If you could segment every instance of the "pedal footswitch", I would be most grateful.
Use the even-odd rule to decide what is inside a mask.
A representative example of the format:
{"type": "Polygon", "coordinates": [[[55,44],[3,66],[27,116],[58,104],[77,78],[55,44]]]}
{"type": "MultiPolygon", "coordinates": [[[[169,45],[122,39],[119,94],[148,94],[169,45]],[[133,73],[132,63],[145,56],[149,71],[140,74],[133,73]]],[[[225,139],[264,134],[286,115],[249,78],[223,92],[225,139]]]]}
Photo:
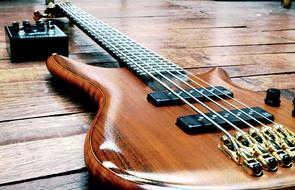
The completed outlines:
{"type": "Polygon", "coordinates": [[[68,38],[66,34],[50,21],[45,22],[41,21],[37,21],[35,25],[32,25],[28,20],[24,20],[21,26],[18,22],[14,21],[11,26],[5,26],[6,41],[7,49],[11,59],[11,62],[18,62],[27,61],[40,60],[45,59],[53,53],[57,53],[68,57],[68,38]]]}

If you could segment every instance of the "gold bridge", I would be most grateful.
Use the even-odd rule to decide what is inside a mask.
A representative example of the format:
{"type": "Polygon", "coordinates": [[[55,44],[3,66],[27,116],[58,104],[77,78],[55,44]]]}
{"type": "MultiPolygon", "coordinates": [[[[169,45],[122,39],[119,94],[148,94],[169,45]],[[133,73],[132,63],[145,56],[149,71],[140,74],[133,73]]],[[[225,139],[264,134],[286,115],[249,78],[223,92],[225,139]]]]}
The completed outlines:
{"type": "Polygon", "coordinates": [[[295,159],[295,138],[293,133],[283,126],[275,123],[272,127],[264,126],[259,130],[255,128],[251,128],[247,133],[236,132],[233,138],[231,140],[228,136],[224,135],[221,138],[219,149],[223,152],[229,157],[237,164],[241,166],[246,173],[253,176],[260,176],[263,174],[263,170],[272,172],[277,171],[277,166],[284,167],[291,167],[292,163],[295,159]],[[235,143],[237,147],[234,146],[235,143]]]}

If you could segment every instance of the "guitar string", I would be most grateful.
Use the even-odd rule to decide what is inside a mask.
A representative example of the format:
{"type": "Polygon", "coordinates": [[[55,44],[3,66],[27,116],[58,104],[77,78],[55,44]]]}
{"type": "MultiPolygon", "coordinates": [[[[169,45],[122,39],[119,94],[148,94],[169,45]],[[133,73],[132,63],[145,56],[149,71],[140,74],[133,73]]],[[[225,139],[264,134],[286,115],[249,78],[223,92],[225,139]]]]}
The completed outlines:
{"type": "MultiPolygon", "coordinates": [[[[172,73],[168,71],[172,76],[176,77],[176,78],[192,88],[193,89],[200,93],[207,98],[212,102],[213,102],[223,109],[225,110],[232,115],[242,121],[249,126],[255,129],[257,129],[257,128],[253,126],[249,123],[244,120],[237,115],[233,113],[229,110],[224,107],[205,95],[201,92],[198,91],[193,87],[187,83],[183,81],[183,80],[176,76],[172,73]]],[[[214,113],[218,116],[220,117],[234,128],[237,130],[239,130],[243,135],[244,131],[234,125],[225,118],[224,118],[216,112],[205,104],[202,104],[204,103],[197,101],[209,110],[214,113]]],[[[183,91],[194,99],[196,100],[196,98],[190,95],[188,92],[185,91],[183,91]]],[[[170,82],[168,78],[164,76],[164,78],[170,82]]],[[[173,84],[179,88],[176,84],[172,82],[172,84],[173,84]]],[[[115,43],[112,39],[108,39],[115,43]]],[[[140,58],[136,57],[134,58],[138,59],[140,58]]],[[[96,21],[97,21],[97,19],[93,19],[96,21]]],[[[101,25],[101,23],[96,23],[99,24],[101,25]]],[[[243,136],[246,138],[248,137],[243,136]]],[[[252,142],[248,140],[250,139],[247,140],[250,142],[252,142]]],[[[88,15],[87,12],[86,15],[88,15]]],[[[211,92],[210,92],[210,93],[214,94],[211,92]]],[[[83,25],[82,23],[81,25],[83,25]]],[[[89,19],[88,20],[89,22],[89,19]]],[[[130,45],[129,46],[130,48],[130,45]]]]}
{"type": "MultiPolygon", "coordinates": [[[[221,93],[230,99],[231,99],[238,103],[246,108],[251,109],[252,112],[254,112],[270,122],[270,123],[274,124],[278,124],[267,117],[260,113],[236,99],[230,96],[223,91],[219,89],[207,82],[201,78],[185,70],[177,65],[176,66],[177,68],[193,77],[202,82],[221,93]]],[[[229,105],[238,110],[249,117],[250,117],[255,121],[261,125],[266,127],[267,125],[258,120],[254,117],[246,112],[242,110],[233,104],[227,101],[219,95],[217,94],[212,93],[212,92],[199,83],[198,83],[190,78],[188,78],[189,80],[190,81],[197,85],[208,92],[209,92],[213,95],[229,105]]],[[[177,70],[174,71],[178,73],[178,74],[182,76],[186,76],[181,72],[177,70]]],[[[174,64],[165,58],[162,59],[171,64],[174,64]]],[[[154,53],[153,50],[152,53],[154,53]]]]}
{"type": "MultiPolygon", "coordinates": [[[[221,108],[228,112],[232,115],[237,118],[250,127],[257,129],[257,128],[252,125],[229,110],[215,101],[211,98],[204,94],[203,92],[199,91],[192,86],[188,83],[187,83],[180,78],[169,71],[169,68],[168,71],[165,71],[168,73],[179,80],[180,81],[184,84],[188,86],[195,91],[199,93],[209,100],[217,105],[221,108]]],[[[222,116],[214,110],[203,103],[199,100],[199,102],[193,95],[192,97],[191,93],[184,90],[185,93],[198,102],[206,108],[218,116],[222,118],[224,116],[222,116]]],[[[234,125],[229,121],[225,118],[223,119],[234,128],[240,132],[243,133],[245,132],[241,130],[241,129],[234,125]]],[[[142,57],[152,61],[153,62],[151,59],[145,56],[141,53],[139,52],[138,54],[142,55],[142,57]]],[[[110,38],[108,38],[109,40],[116,44],[117,43],[110,38]]],[[[171,82],[173,85],[179,88],[181,88],[176,84],[171,82]]],[[[164,75],[164,77],[167,81],[169,79],[164,75]]],[[[136,56],[135,59],[139,59],[141,62],[142,60],[137,57],[136,56]]],[[[131,48],[133,47],[129,45],[128,45],[127,46],[131,48]]],[[[163,66],[159,66],[162,67],[164,70],[163,66]]],[[[209,92],[213,94],[213,93],[209,91],[209,92]]]]}
{"type": "MultiPolygon", "coordinates": [[[[210,122],[218,129],[224,133],[230,140],[232,144],[237,151],[238,147],[235,141],[230,133],[209,117],[206,115],[201,111],[186,100],[177,93],[166,84],[164,83],[159,79],[152,74],[140,65],[139,65],[132,60],[129,60],[135,64],[151,77],[162,85],[162,86],[168,90],[185,103],[192,109],[196,112],[203,116],[205,118],[210,122]]],[[[61,6],[66,13],[67,14],[70,16],[69,14],[70,10],[66,7],[60,4],[58,5],[61,6]],[[68,12],[65,11],[67,10],[68,12]]],[[[80,9],[77,10],[81,11],[80,9]]],[[[116,47],[113,48],[117,49],[116,47]]],[[[123,52],[122,54],[124,54],[123,52]]]]}
{"type": "MultiPolygon", "coordinates": [[[[238,118],[246,123],[244,120],[236,116],[236,114],[233,114],[233,113],[222,106],[214,101],[210,98],[206,96],[204,97],[206,97],[213,102],[214,102],[220,107],[226,110],[234,116],[238,118]]],[[[213,112],[224,120],[228,123],[230,124],[232,124],[213,110],[208,107],[204,104],[201,103],[203,102],[198,102],[201,104],[205,107],[213,112]]],[[[162,77],[166,78],[168,82],[171,82],[176,86],[181,89],[181,88],[171,81],[167,77],[163,76],[162,77]]],[[[184,92],[196,100],[195,98],[191,96],[188,92],[182,89],[184,92]]],[[[251,128],[257,129],[257,128],[248,123],[248,126],[253,127],[251,128]]],[[[257,121],[256,119],[249,115],[245,112],[241,110],[239,110],[245,113],[247,115],[251,117],[257,121]]],[[[168,71],[172,76],[176,76],[174,74],[168,71]]],[[[239,130],[240,129],[232,125],[235,129],[239,130]]],[[[109,40],[113,41],[116,45],[116,42],[109,38],[109,40]]],[[[179,80],[185,83],[185,82],[181,80],[181,79],[177,77],[179,80]]],[[[122,53],[122,50],[121,52],[120,49],[118,51],[122,53]]],[[[193,87],[188,84],[188,85],[194,89],[193,87]]],[[[86,12],[86,18],[88,14],[86,12]]],[[[134,58],[138,59],[140,58],[136,57],[134,58]]],[[[98,20],[94,18],[94,20],[95,20],[97,21],[98,20]]],[[[159,73],[157,70],[158,74],[160,74],[162,73],[159,73]]],[[[222,100],[226,102],[228,102],[224,100],[224,99],[222,100]]],[[[217,96],[220,98],[218,95],[214,95],[217,96]]],[[[103,24],[105,23],[101,23],[99,24],[103,24]]],[[[112,29],[112,28],[108,26],[108,27],[112,29]]],[[[265,126],[264,124],[260,122],[262,124],[265,126]]],[[[178,72],[180,71],[175,70],[178,72]]],[[[201,93],[198,91],[197,91],[197,92],[201,93]]],[[[210,93],[214,94],[211,92],[210,92],[210,93]]],[[[230,104],[230,105],[234,106],[231,104],[230,104]]],[[[82,25],[81,22],[80,24],[82,25]]],[[[152,69],[154,70],[153,67],[152,69]]],[[[154,62],[153,60],[152,62],[154,62]]],[[[255,111],[254,109],[253,111],[255,111]]],[[[242,130],[241,132],[243,132],[242,130]]],[[[91,31],[91,28],[90,29],[91,31]]],[[[95,31],[94,32],[95,34],[95,31]]]]}
{"type": "MultiPolygon", "coordinates": [[[[194,87],[189,84],[182,79],[175,75],[171,72],[169,70],[165,71],[174,77],[179,81],[180,81],[187,86],[194,90],[191,92],[195,91],[197,92],[212,102],[216,105],[232,115],[245,124],[254,129],[259,133],[258,129],[240,117],[236,114],[234,114],[234,113],[215,101],[211,98],[206,95],[202,92],[198,90],[194,87]]],[[[245,138],[246,138],[251,145],[252,143],[248,137],[246,136],[244,131],[239,128],[223,116],[222,116],[217,112],[193,96],[192,96],[190,92],[187,92],[186,90],[182,90],[193,99],[199,103],[207,109],[211,111],[211,112],[215,114],[211,117],[217,116],[216,115],[221,118],[235,129],[241,133],[242,133],[245,138]]],[[[139,52],[140,55],[144,58],[146,58],[151,61],[154,62],[154,61],[139,52]]],[[[179,88],[180,88],[178,85],[173,82],[171,82],[173,85],[179,88]]],[[[117,43],[110,38],[109,38],[109,42],[110,41],[117,43]]],[[[164,78],[167,80],[171,80],[169,79],[168,79],[164,74],[164,78]]],[[[132,48],[132,46],[128,45],[127,46],[131,48],[132,48]]],[[[137,57],[135,57],[136,59],[142,60],[137,57]]],[[[209,92],[214,95],[213,93],[206,89],[209,92]]],[[[163,66],[160,65],[160,68],[161,66],[164,70],[163,66]]]]}
{"type": "MultiPolygon", "coordinates": [[[[213,100],[202,93],[198,91],[193,87],[187,83],[183,81],[183,80],[176,76],[172,73],[168,71],[171,75],[175,77],[179,80],[183,82],[187,85],[191,87],[193,89],[200,93],[207,98],[216,104],[220,107],[239,119],[245,123],[249,126],[255,129],[257,129],[257,128],[248,123],[235,114],[228,110],[224,107],[214,101],[213,100]]],[[[229,124],[237,130],[238,130],[243,133],[243,131],[241,130],[226,119],[221,116],[205,104],[202,104],[204,103],[197,101],[209,110],[214,113],[220,117],[229,124]]],[[[169,81],[171,80],[164,76],[163,77],[169,82],[170,82],[176,86],[181,89],[181,88],[172,81],[169,81]]],[[[186,91],[182,89],[183,91],[194,99],[197,100],[196,98],[192,96],[186,91]]],[[[108,39],[115,43],[112,39],[108,39]]],[[[86,12],[86,18],[88,14],[86,12]]],[[[137,57],[135,57],[135,58],[141,60],[137,57]]],[[[123,52],[119,50],[119,52],[120,52],[122,53],[123,52]]],[[[213,94],[213,93],[209,91],[209,92],[213,94]]],[[[84,24],[79,23],[82,25],[84,24]]],[[[94,19],[94,20],[98,21],[95,19],[94,19]]],[[[100,25],[102,24],[100,23],[99,23],[100,25]]],[[[157,73],[160,74],[162,73],[157,73]]],[[[179,72],[178,70],[177,72],[179,72]]],[[[225,102],[227,102],[226,100],[225,102]]],[[[252,117],[251,115],[250,117],[252,117]]],[[[95,34],[95,31],[94,32],[95,34]]],[[[131,47],[132,49],[132,46],[131,47]]]]}
{"type": "MultiPolygon", "coordinates": [[[[167,63],[172,65],[176,67],[187,74],[188,74],[201,81],[207,85],[211,87],[229,98],[240,104],[246,108],[247,108],[253,112],[264,118],[264,119],[269,121],[271,123],[276,124],[278,124],[268,118],[262,114],[253,109],[247,105],[232,97],[225,93],[221,90],[217,88],[209,83],[200,78],[201,77],[196,76],[188,71],[184,70],[184,69],[177,65],[172,63],[172,62],[165,58],[161,57],[161,59],[165,61],[167,63]]],[[[210,93],[219,98],[223,101],[242,112],[244,114],[251,118],[255,121],[261,125],[266,126],[266,125],[247,113],[239,108],[235,106],[229,102],[225,100],[216,94],[213,93],[209,91],[210,93]]],[[[206,88],[190,78],[186,78],[203,89],[208,91],[206,88]]],[[[147,49],[144,48],[141,44],[137,43],[140,46],[146,50],[147,50],[152,54],[158,57],[156,53],[151,50],[147,49]]],[[[176,69],[176,70],[174,71],[183,76],[187,76],[181,72],[176,69]]],[[[111,27],[110,26],[102,22],[100,23],[103,24],[107,26],[107,27],[111,27]]],[[[115,31],[122,35],[123,34],[117,31],[117,30],[113,28],[115,31]]],[[[131,40],[130,38],[129,40],[133,42],[132,38],[131,40]]],[[[126,35],[125,37],[127,37],[126,35]]],[[[152,62],[154,62],[153,60],[152,62]]]]}
{"type": "MultiPolygon", "coordinates": [[[[170,83],[174,85],[174,87],[178,87],[177,88],[182,90],[182,92],[186,93],[188,95],[203,106],[204,107],[212,112],[221,118],[230,125],[237,130],[238,130],[242,133],[244,132],[238,128],[225,118],[224,118],[218,113],[214,110],[199,100],[197,99],[188,92],[182,88],[177,84],[163,74],[162,74],[158,71],[155,70],[157,73],[158,74],[165,79],[170,83]]],[[[114,42],[112,44],[118,45],[115,41],[104,34],[100,32],[99,32],[103,37],[104,35],[104,39],[109,39],[106,41],[110,42],[114,42]]],[[[133,58],[140,61],[142,60],[137,57],[133,58]]],[[[125,47],[124,48],[125,50],[129,50],[125,47]]],[[[131,59],[130,55],[129,57],[129,61],[131,59]]],[[[125,52],[121,50],[121,54],[123,52],[125,52]]],[[[166,71],[166,72],[172,74],[168,71],[166,71]]],[[[208,99],[213,100],[211,99],[206,96],[208,99]]],[[[130,47],[129,45],[126,46],[130,47]]],[[[132,53],[131,53],[129,54],[134,54],[132,53]]],[[[186,82],[182,83],[185,84],[185,83],[186,82]]],[[[98,34],[97,32],[96,34],[98,34]]],[[[153,68],[152,70],[154,70],[153,68]]]]}
{"type": "MultiPolygon", "coordinates": [[[[195,84],[196,84],[205,90],[229,105],[233,107],[239,111],[252,119],[258,123],[263,126],[267,126],[266,125],[255,118],[251,115],[237,107],[232,104],[216,94],[210,91],[206,88],[193,80],[190,79],[190,78],[186,78],[188,79],[195,84]]],[[[263,115],[250,107],[245,105],[246,104],[241,104],[241,101],[240,104],[247,108],[253,113],[253,112],[259,115],[265,119],[273,123],[275,123],[274,122],[263,115]]],[[[184,70],[184,69],[164,58],[160,57],[161,58],[169,64],[170,64],[191,75],[195,77],[195,78],[198,76],[195,76],[192,74],[184,70]]],[[[227,96],[228,98],[233,99],[232,97],[226,94],[222,91],[212,85],[208,83],[206,83],[206,84],[211,86],[213,89],[218,91],[223,94],[227,96]]],[[[185,76],[185,75],[176,69],[176,70],[174,71],[183,76],[185,76]]],[[[102,22],[98,22],[99,24],[103,24],[110,28],[112,28],[106,24],[102,22]]],[[[93,20],[96,21],[98,20],[94,17],[90,15],[93,20]]],[[[157,55],[155,52],[151,51],[150,51],[152,54],[157,55]]],[[[236,118],[236,114],[231,113],[232,116],[233,114],[236,118]]],[[[251,126],[251,127],[257,129],[257,128],[252,125],[251,126]]],[[[200,93],[197,89],[193,89],[195,90],[200,93]]],[[[89,17],[89,14],[85,13],[88,15],[85,15],[89,17]]],[[[122,35],[121,33],[117,31],[118,33],[122,35]]],[[[132,39],[128,39],[131,40],[133,43],[133,40],[132,39]]],[[[148,49],[143,48],[146,50],[148,49]]],[[[201,81],[204,82],[205,84],[205,81],[201,81]]],[[[246,125],[250,126],[249,124],[246,125]]],[[[154,62],[153,59],[152,62],[154,62]]],[[[237,118],[240,119],[242,118],[237,118]]],[[[201,78],[200,80],[202,80],[201,78]]],[[[237,103],[237,100],[236,101],[237,103]]]]}
{"type": "MultiPolygon", "coordinates": [[[[212,102],[213,102],[221,108],[228,112],[235,117],[240,120],[244,123],[250,127],[256,129],[256,130],[258,129],[243,119],[241,118],[236,114],[235,114],[230,110],[229,110],[202,92],[198,90],[194,87],[176,75],[169,71],[169,68],[168,71],[165,72],[167,72],[172,75],[172,76],[176,78],[184,84],[188,86],[195,91],[199,93],[206,98],[212,102]]],[[[215,94],[201,85],[197,83],[196,83],[197,85],[202,87],[202,89],[203,89],[219,98],[222,98],[216,94],[215,94]]],[[[155,62],[146,56],[139,52],[138,52],[143,58],[147,58],[149,60],[153,62],[155,62]]],[[[223,99],[222,100],[229,104],[233,106],[235,106],[228,102],[223,99]]],[[[131,49],[132,47],[133,46],[128,45],[126,45],[130,47],[131,49]]],[[[240,109],[236,107],[235,107],[238,111],[240,109]]],[[[242,132],[244,131],[242,131],[238,128],[239,131],[242,132]]],[[[161,66],[164,70],[163,66],[160,65],[160,68],[161,66]]],[[[180,73],[180,72],[176,70],[176,72],[180,73]]],[[[252,116],[248,114],[248,116],[252,117],[252,116]]],[[[186,76],[184,75],[182,74],[182,76],[186,76]]],[[[191,93],[191,90],[190,92],[187,93],[191,93]]],[[[112,41],[114,42],[113,39],[112,41]]],[[[254,116],[253,118],[255,119],[254,116]]]]}
{"type": "MultiPolygon", "coordinates": [[[[205,107],[213,112],[225,121],[230,124],[233,124],[229,122],[224,118],[217,113],[206,105],[199,101],[189,93],[185,90],[180,87],[172,81],[163,75],[158,71],[153,68],[150,68],[155,71],[169,82],[170,82],[190,96],[201,104],[205,107]]],[[[178,94],[168,87],[164,85],[161,81],[157,80],[158,82],[164,86],[165,86],[165,88],[169,90],[183,101],[188,104],[188,102],[184,101],[185,100],[180,97],[182,96],[177,96],[178,94]]],[[[244,135],[245,132],[241,130],[233,125],[230,126],[232,126],[237,130],[241,131],[241,133],[247,141],[248,141],[250,145],[254,143],[248,138],[249,137],[244,135]]],[[[232,138],[232,137],[229,133],[225,133],[226,135],[230,140],[236,150],[237,150],[237,146],[235,142],[232,138]]],[[[152,74],[146,71],[146,69],[141,67],[141,65],[139,65],[133,61],[131,61],[142,69],[142,70],[155,79],[152,74]]],[[[103,34],[103,36],[116,44],[116,42],[111,39],[103,34]]],[[[126,54],[123,52],[119,49],[115,47],[114,48],[118,50],[117,51],[123,53],[121,54],[126,54]]],[[[168,71],[172,76],[176,76],[175,75],[168,70],[168,71]]],[[[257,132],[261,135],[260,133],[256,127],[252,126],[255,129],[257,129],[257,132]]],[[[228,112],[229,112],[235,116],[237,116],[234,114],[228,110],[228,112]]],[[[211,99],[207,97],[207,98],[216,103],[216,102],[211,99]]],[[[194,110],[199,113],[201,112],[197,111],[196,110],[196,109],[192,109],[194,110]]],[[[135,58],[140,60],[139,58],[135,56],[135,58]]],[[[179,78],[177,77],[180,80],[185,83],[186,83],[179,78]]],[[[95,34],[99,34],[98,33],[94,31],[95,34]]],[[[248,123],[249,127],[250,126],[252,125],[248,123]]],[[[113,51],[113,50],[109,48],[109,50],[113,51]]],[[[128,56],[124,56],[127,58],[128,60],[128,56]]],[[[146,64],[144,65],[147,65],[149,67],[151,66],[146,64]]],[[[222,131],[226,131],[224,128],[222,131]]],[[[90,27],[89,29],[93,31],[90,27]]],[[[194,89],[194,87],[190,86],[191,87],[194,89]]],[[[127,50],[129,49],[123,48],[127,50]]],[[[84,24],[79,23],[82,25],[84,24]]],[[[224,107],[221,108],[225,109],[224,107]]],[[[243,119],[239,119],[242,120],[243,122],[243,119]]],[[[129,47],[131,46],[129,45],[128,45],[129,47]]],[[[215,125],[217,128],[216,124],[215,125]]]]}
{"type": "MultiPolygon", "coordinates": [[[[143,70],[147,73],[152,77],[155,78],[155,76],[154,76],[144,68],[143,69],[141,65],[139,65],[132,60],[131,59],[132,62],[142,68],[142,70],[143,70]]],[[[112,48],[117,49],[117,51],[121,52],[122,54],[126,54],[120,50],[119,50],[115,47],[112,48]]],[[[79,23],[79,21],[76,20],[77,23],[78,21],[79,24],[84,25],[82,24],[84,23],[79,23]]],[[[172,91],[174,90],[170,88],[170,87],[167,88],[171,89],[169,91],[173,90],[172,91]]],[[[156,78],[158,82],[160,80],[156,78]]],[[[97,34],[95,31],[93,32],[96,34],[97,34]]],[[[103,42],[101,43],[104,45],[105,45],[103,42]]],[[[178,93],[174,92],[176,96],[176,94],[178,93]]],[[[85,26],[88,28],[90,27],[85,26]]],[[[78,9],[77,9],[77,10],[81,11],[78,9]]],[[[88,29],[91,30],[91,29],[92,28],[88,29]]],[[[68,11],[70,11],[69,9],[68,11]]],[[[111,46],[113,46],[112,44],[111,46]]],[[[181,88],[180,86],[179,88],[181,88]]],[[[178,94],[177,96],[179,96],[178,94]]]]}
{"type": "MultiPolygon", "coordinates": [[[[221,116],[213,110],[208,107],[207,105],[203,104],[201,104],[212,112],[216,114],[216,115],[220,117],[224,120],[234,128],[242,133],[242,135],[246,138],[248,142],[252,142],[247,138],[248,137],[243,134],[245,134],[244,131],[241,130],[226,119],[221,116]]],[[[242,119],[236,115],[231,112],[232,111],[226,110],[235,117],[236,117],[245,123],[249,125],[248,126],[252,127],[252,128],[256,129],[258,128],[256,128],[248,123],[246,122],[242,119]]],[[[212,99],[209,98],[209,100],[213,101],[212,100],[212,99]]],[[[168,81],[170,80],[166,78],[168,81]]],[[[258,134],[259,132],[257,129],[258,134]]],[[[137,59],[139,58],[137,57],[136,57],[137,59]]],[[[173,83],[174,85],[176,84],[174,83],[173,83]]],[[[188,94],[189,96],[191,95],[189,94],[188,94]]],[[[223,109],[225,108],[223,107],[222,107],[223,109]]],[[[194,96],[193,98],[195,99],[194,96]]],[[[95,18],[94,20],[96,20],[95,18]]],[[[186,91],[185,93],[187,93],[186,91]]],[[[200,101],[199,103],[201,103],[200,101]]]]}
{"type": "MultiPolygon", "coordinates": [[[[258,129],[243,119],[239,117],[239,116],[235,114],[231,111],[227,109],[223,106],[219,104],[203,93],[197,90],[189,84],[184,81],[178,77],[176,76],[172,73],[168,71],[168,73],[177,78],[177,79],[185,84],[194,90],[201,94],[209,100],[217,105],[221,108],[225,110],[232,115],[243,122],[244,123],[250,127],[254,128],[254,129],[258,130],[258,129]]],[[[245,132],[241,130],[241,129],[234,125],[229,121],[225,118],[223,118],[220,114],[216,112],[205,104],[202,103],[202,102],[198,102],[200,103],[209,110],[215,114],[220,117],[230,125],[241,133],[243,134],[246,133],[245,132]]],[[[117,43],[112,40],[114,39],[110,39],[109,37],[109,41],[111,41],[117,44],[117,43]]],[[[250,142],[251,142],[245,135],[242,135],[250,142]]],[[[89,22],[89,16],[85,16],[88,17],[87,21],[89,22]]],[[[191,97],[196,100],[196,98],[192,96],[191,97]]],[[[100,23],[95,23],[101,25],[103,25],[100,23]]],[[[140,56],[141,55],[143,54],[139,52],[140,56]]],[[[144,56],[144,57],[149,59],[150,60],[148,57],[144,56]]],[[[132,48],[132,46],[128,45],[128,46],[132,48]]],[[[135,57],[135,58],[141,60],[137,57],[135,57]]],[[[186,93],[189,95],[191,95],[187,93],[189,92],[184,92],[186,93]]],[[[97,21],[97,19],[93,19],[96,21],[97,21]]],[[[176,86],[174,82],[173,84],[176,86]]],[[[213,93],[209,91],[209,92],[213,94],[213,93]]],[[[102,32],[97,31],[100,33],[102,32]]],[[[153,60],[150,61],[154,62],[153,60]]],[[[168,80],[166,77],[165,78],[168,80]]],[[[105,27],[104,25],[103,27],[105,27]]]]}
{"type": "MultiPolygon", "coordinates": [[[[151,50],[145,48],[143,49],[147,50],[158,57],[167,62],[167,63],[177,67],[179,69],[199,80],[203,82],[207,85],[211,87],[224,95],[229,98],[240,104],[251,111],[251,112],[255,113],[265,119],[269,121],[271,123],[276,124],[278,124],[268,118],[262,114],[253,109],[245,104],[234,98],[225,93],[209,83],[187,71],[175,64],[174,64],[165,58],[157,56],[157,54],[151,50]]],[[[229,102],[225,100],[216,94],[213,93],[209,91],[210,93],[219,98],[223,101],[230,105],[252,119],[258,123],[263,126],[267,126],[266,125],[252,116],[250,115],[246,112],[235,106],[229,102]]],[[[102,22],[98,22],[101,24],[103,24],[110,28],[111,28],[118,33],[125,37],[132,42],[134,42],[134,41],[123,34],[119,32],[115,29],[102,22]]],[[[86,12],[80,9],[76,8],[77,10],[82,11],[84,12],[86,16],[90,17],[92,17],[90,18],[97,22],[99,21],[94,17],[86,12]]],[[[195,81],[188,78],[191,81],[195,84],[200,85],[200,84],[195,81]]],[[[174,70],[180,74],[180,75],[185,76],[185,75],[180,72],[180,71],[174,70]]],[[[201,86],[201,88],[208,91],[205,87],[201,86]]],[[[143,47],[141,44],[137,43],[138,45],[143,47]]],[[[70,4],[70,6],[74,7],[76,6],[74,6],[70,4]]]]}
{"type": "MultiPolygon", "coordinates": [[[[166,63],[174,65],[179,69],[182,70],[180,71],[176,69],[175,68],[175,72],[184,77],[188,77],[186,75],[181,72],[182,71],[191,76],[192,76],[197,79],[214,89],[221,93],[230,99],[232,99],[236,102],[247,108],[253,112],[264,118],[264,119],[269,121],[270,123],[277,124],[264,115],[258,112],[254,109],[248,106],[236,99],[223,92],[223,91],[217,88],[209,83],[205,81],[199,77],[185,70],[179,66],[175,64],[174,64],[165,58],[161,57],[162,60],[166,61],[166,63]]],[[[199,83],[198,83],[190,78],[185,78],[187,79],[200,87],[204,90],[205,90],[221,100],[231,106],[240,111],[247,116],[251,118],[255,121],[261,125],[266,127],[266,125],[251,115],[244,111],[239,108],[231,103],[227,101],[223,98],[219,96],[219,95],[212,92],[199,83]]],[[[157,55],[156,53],[151,50],[149,50],[152,54],[157,55]]],[[[200,93],[196,88],[195,90],[200,93]]],[[[252,126],[253,127],[257,129],[256,127],[252,126]]],[[[152,62],[156,62],[154,61],[152,60],[152,62]]]]}

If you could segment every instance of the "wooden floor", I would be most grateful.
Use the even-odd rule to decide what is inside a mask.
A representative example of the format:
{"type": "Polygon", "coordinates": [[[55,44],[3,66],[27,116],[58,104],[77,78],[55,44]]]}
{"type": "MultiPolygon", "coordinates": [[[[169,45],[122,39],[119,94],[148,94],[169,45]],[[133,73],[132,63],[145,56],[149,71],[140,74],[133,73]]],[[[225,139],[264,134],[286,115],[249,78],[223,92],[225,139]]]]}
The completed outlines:
{"type": "MultiPolygon", "coordinates": [[[[113,26],[148,47],[187,69],[204,71],[210,68],[218,66],[226,70],[236,84],[257,91],[264,91],[271,87],[283,89],[283,96],[291,100],[295,94],[295,8],[287,9],[281,9],[279,1],[223,1],[201,0],[119,0],[99,1],[91,0],[83,1],[73,0],[71,2],[113,26]]],[[[83,146],[85,134],[95,112],[96,107],[89,98],[70,86],[60,83],[51,77],[43,61],[11,63],[6,49],[5,38],[3,27],[10,24],[14,20],[21,21],[25,19],[32,19],[32,14],[35,9],[44,10],[44,1],[38,0],[0,0],[0,7],[0,154],[0,189],[88,189],[92,187],[83,161],[83,146]]],[[[77,28],[73,26],[67,29],[70,41],[70,58],[99,66],[115,66],[119,65],[113,59],[77,28]]]]}

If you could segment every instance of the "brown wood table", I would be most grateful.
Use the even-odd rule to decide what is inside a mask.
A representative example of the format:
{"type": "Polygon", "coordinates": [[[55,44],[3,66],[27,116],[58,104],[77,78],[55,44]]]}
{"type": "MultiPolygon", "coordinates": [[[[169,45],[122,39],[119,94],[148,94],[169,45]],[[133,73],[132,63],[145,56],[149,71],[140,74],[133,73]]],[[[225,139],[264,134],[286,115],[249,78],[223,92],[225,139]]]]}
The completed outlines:
{"type": "MultiPolygon", "coordinates": [[[[255,1],[245,2],[241,1],[179,0],[175,1],[165,0],[138,0],[81,1],[73,0],[72,3],[92,14],[151,49],[183,67],[197,72],[205,71],[213,67],[220,67],[227,71],[234,82],[243,87],[256,91],[262,92],[271,87],[282,89],[282,95],[290,101],[295,97],[295,9],[281,9],[279,1],[255,1]]],[[[6,49],[5,38],[3,27],[13,21],[32,20],[32,15],[35,9],[44,10],[44,1],[38,0],[25,1],[25,0],[16,1],[0,0],[0,7],[0,151],[0,189],[86,189],[91,188],[88,173],[85,167],[83,156],[83,147],[85,134],[97,108],[89,98],[74,88],[51,77],[45,66],[45,60],[29,62],[11,63],[6,49]]],[[[66,31],[69,37],[70,58],[92,65],[108,67],[117,67],[118,63],[75,26],[70,26],[66,31]]]]}

